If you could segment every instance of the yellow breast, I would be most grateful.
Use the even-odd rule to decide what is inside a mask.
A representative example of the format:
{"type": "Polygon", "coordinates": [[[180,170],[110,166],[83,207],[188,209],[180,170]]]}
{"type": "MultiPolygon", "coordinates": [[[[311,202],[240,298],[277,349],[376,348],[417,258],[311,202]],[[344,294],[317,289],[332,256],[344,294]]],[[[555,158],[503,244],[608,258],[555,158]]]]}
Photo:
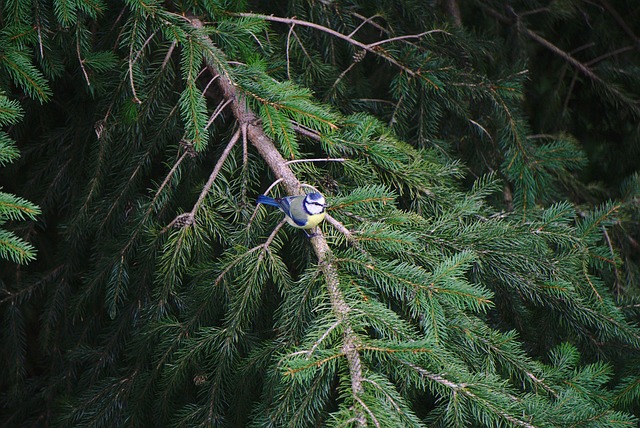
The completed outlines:
{"type": "Polygon", "coordinates": [[[292,219],[287,216],[285,216],[288,223],[294,227],[299,228],[306,229],[310,229],[318,225],[324,219],[326,212],[322,211],[324,212],[318,213],[320,214],[309,215],[308,220],[306,224],[302,226],[297,225],[292,219]]]}

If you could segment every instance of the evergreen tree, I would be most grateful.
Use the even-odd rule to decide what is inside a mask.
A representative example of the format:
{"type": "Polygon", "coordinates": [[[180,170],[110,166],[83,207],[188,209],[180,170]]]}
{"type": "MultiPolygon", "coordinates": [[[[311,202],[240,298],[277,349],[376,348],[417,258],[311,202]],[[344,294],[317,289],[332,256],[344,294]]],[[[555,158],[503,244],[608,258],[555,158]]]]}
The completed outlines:
{"type": "Polygon", "coordinates": [[[143,1],[15,0],[2,3],[0,124],[12,127],[0,137],[0,162],[16,159],[14,139],[24,156],[1,171],[9,194],[0,193],[0,204],[13,201],[17,208],[0,212],[0,220],[33,220],[42,206],[39,228],[15,229],[10,236],[27,251],[26,237],[40,250],[35,264],[17,266],[31,257],[9,254],[0,274],[2,325],[2,421],[8,426],[352,426],[397,427],[409,426],[634,427],[638,424],[640,394],[637,251],[640,181],[636,153],[638,145],[637,59],[638,6],[626,1],[500,2],[339,1],[231,2],[223,0],[172,2],[143,1]],[[311,189],[322,191],[331,206],[318,234],[310,238],[285,224],[280,212],[255,205],[255,196],[303,194],[311,189]],[[621,171],[601,155],[616,138],[626,144],[621,171]],[[607,177],[594,186],[593,171],[607,177]]]}
{"type": "MultiPolygon", "coordinates": [[[[40,212],[38,207],[30,202],[13,194],[0,191],[0,226],[4,226],[9,220],[23,220],[27,218],[34,220],[40,212]]],[[[19,237],[13,232],[4,228],[0,228],[0,258],[9,259],[16,263],[25,263],[35,258],[35,251],[32,245],[19,237]]],[[[21,117],[22,111],[18,103],[7,98],[5,94],[0,93],[0,126],[15,124],[21,117]]],[[[19,154],[15,143],[5,131],[0,131],[0,166],[4,166],[18,158],[19,154]]]]}

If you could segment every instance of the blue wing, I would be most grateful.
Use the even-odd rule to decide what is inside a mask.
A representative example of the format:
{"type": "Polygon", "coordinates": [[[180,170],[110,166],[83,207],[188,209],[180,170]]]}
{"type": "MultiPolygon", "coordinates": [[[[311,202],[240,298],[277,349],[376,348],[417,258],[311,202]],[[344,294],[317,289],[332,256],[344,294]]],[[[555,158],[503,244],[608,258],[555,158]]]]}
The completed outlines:
{"type": "Polygon", "coordinates": [[[280,209],[284,212],[286,216],[290,218],[294,223],[301,227],[306,224],[306,220],[301,220],[292,215],[291,210],[291,203],[296,200],[305,197],[297,196],[290,196],[276,200],[280,209]]]}
{"type": "Polygon", "coordinates": [[[291,202],[299,197],[292,196],[281,198],[275,199],[264,195],[259,195],[257,198],[257,203],[273,206],[277,207],[284,212],[286,216],[299,226],[303,226],[306,224],[304,220],[302,221],[293,217],[291,214],[290,208],[291,202]]]}
{"type": "Polygon", "coordinates": [[[279,203],[276,199],[269,197],[265,195],[259,195],[256,200],[257,203],[273,206],[280,207],[279,203]]]}

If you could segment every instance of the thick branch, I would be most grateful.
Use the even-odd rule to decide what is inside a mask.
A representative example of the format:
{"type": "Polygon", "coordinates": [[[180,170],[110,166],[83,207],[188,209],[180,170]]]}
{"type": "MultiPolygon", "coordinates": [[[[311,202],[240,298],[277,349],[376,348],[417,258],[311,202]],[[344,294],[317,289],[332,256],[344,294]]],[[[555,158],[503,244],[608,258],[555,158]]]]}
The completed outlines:
{"type": "Polygon", "coordinates": [[[461,27],[462,25],[461,13],[457,0],[444,0],[442,5],[444,9],[446,14],[450,17],[456,27],[461,27]]]}
{"type": "MultiPolygon", "coordinates": [[[[301,194],[302,185],[290,168],[271,140],[264,132],[257,115],[249,109],[244,98],[227,76],[222,73],[212,64],[207,64],[212,75],[220,75],[216,82],[225,99],[230,101],[230,107],[241,128],[246,129],[248,139],[266,162],[277,178],[281,179],[288,194],[301,194]]],[[[350,372],[352,392],[354,401],[358,401],[362,388],[363,377],[361,360],[357,349],[358,339],[349,320],[350,307],[346,302],[340,287],[337,269],[333,262],[333,254],[323,234],[319,231],[314,238],[309,241],[317,256],[320,269],[326,280],[332,310],[338,321],[342,323],[344,330],[344,338],[342,350],[347,359],[350,372]]],[[[202,28],[202,23],[197,19],[191,18],[192,25],[197,28],[202,28]]],[[[364,416],[357,418],[364,423],[364,416]]]]}

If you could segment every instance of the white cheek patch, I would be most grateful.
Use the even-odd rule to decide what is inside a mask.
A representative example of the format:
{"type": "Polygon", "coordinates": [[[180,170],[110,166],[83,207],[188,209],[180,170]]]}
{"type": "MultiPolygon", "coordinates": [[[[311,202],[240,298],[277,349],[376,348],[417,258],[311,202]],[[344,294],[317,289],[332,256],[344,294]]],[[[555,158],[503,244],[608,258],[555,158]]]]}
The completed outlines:
{"type": "Polygon", "coordinates": [[[323,196],[317,195],[320,196],[318,199],[312,200],[309,196],[305,197],[304,204],[304,208],[306,212],[310,215],[315,215],[325,212],[325,206],[326,202],[323,196]]]}
{"type": "Polygon", "coordinates": [[[309,214],[313,215],[322,213],[325,209],[325,207],[321,204],[310,203],[306,204],[306,210],[307,210],[309,214]]]}

